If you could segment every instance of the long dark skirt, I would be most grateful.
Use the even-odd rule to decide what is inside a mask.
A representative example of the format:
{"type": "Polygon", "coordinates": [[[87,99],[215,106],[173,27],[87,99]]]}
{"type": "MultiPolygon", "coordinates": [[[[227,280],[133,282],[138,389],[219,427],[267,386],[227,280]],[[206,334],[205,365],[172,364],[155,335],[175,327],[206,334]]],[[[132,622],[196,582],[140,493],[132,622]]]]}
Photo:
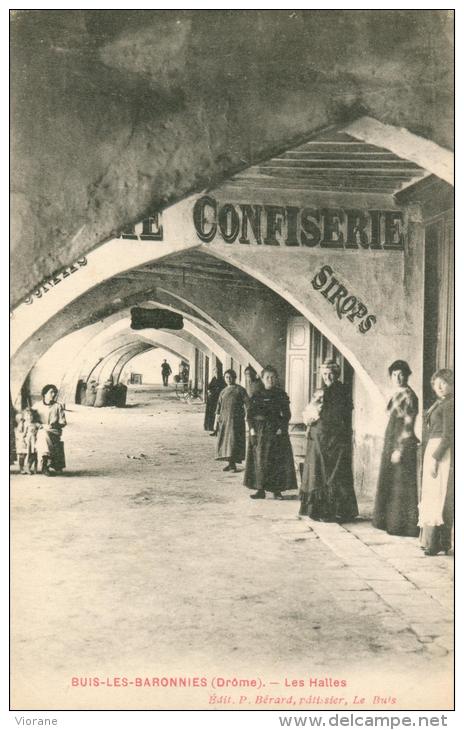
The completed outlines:
{"type": "Polygon", "coordinates": [[[66,467],[65,458],[64,445],[60,435],[53,431],[47,431],[44,429],[40,429],[37,433],[37,451],[39,459],[43,458],[46,455],[49,459],[49,465],[55,470],[60,471],[66,467]]]}
{"type": "Polygon", "coordinates": [[[216,409],[219,396],[219,393],[220,392],[207,396],[207,398],[204,419],[204,430],[208,431],[212,431],[214,429],[214,425],[216,414],[216,409]]]}
{"type": "Polygon", "coordinates": [[[417,537],[419,533],[418,522],[417,456],[416,442],[404,446],[400,463],[396,464],[391,463],[392,450],[390,444],[386,443],[383,450],[374,511],[373,522],[374,527],[381,529],[392,535],[417,537]]]}
{"type": "Polygon", "coordinates": [[[216,447],[216,460],[226,460],[236,463],[240,463],[245,459],[246,445],[246,440],[245,421],[243,416],[232,414],[227,420],[219,419],[218,431],[216,447]]]}
{"type": "Polygon", "coordinates": [[[341,437],[336,435],[322,436],[318,425],[312,427],[308,440],[302,480],[300,514],[305,515],[317,520],[332,521],[349,521],[358,515],[358,507],[353,484],[351,449],[350,439],[345,436],[341,437]]]}
{"type": "Polygon", "coordinates": [[[292,448],[288,434],[275,435],[275,425],[260,421],[257,426],[255,441],[255,446],[251,442],[251,436],[247,453],[244,480],[244,485],[250,489],[263,490],[271,492],[278,492],[296,489],[297,485],[292,448]]]}

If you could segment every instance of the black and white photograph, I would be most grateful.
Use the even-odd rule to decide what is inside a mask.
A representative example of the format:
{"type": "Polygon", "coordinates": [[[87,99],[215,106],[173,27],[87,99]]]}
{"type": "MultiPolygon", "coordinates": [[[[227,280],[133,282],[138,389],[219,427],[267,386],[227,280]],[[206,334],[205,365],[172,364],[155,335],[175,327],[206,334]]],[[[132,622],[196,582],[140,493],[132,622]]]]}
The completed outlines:
{"type": "Polygon", "coordinates": [[[273,711],[283,714],[454,710],[454,9],[10,9],[10,671],[10,711],[148,710],[273,711]]]}

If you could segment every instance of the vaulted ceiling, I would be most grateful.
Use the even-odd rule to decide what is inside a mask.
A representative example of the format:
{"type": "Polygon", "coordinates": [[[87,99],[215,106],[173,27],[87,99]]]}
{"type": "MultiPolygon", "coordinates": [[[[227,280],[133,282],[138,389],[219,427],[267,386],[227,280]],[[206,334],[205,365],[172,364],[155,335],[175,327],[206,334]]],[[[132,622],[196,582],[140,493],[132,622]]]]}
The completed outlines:
{"type": "Polygon", "coordinates": [[[280,156],[280,150],[293,149],[321,129],[366,115],[451,147],[453,103],[452,53],[453,17],[449,10],[218,10],[214,11],[98,10],[16,10],[11,13],[12,188],[13,302],[17,302],[44,278],[155,209],[171,204],[187,194],[216,184],[253,165],[258,179],[279,180],[290,169],[294,177],[322,186],[331,169],[340,185],[368,186],[373,176],[377,185],[392,187],[391,177],[414,172],[413,166],[397,165],[393,156],[376,157],[374,169],[353,155],[331,158],[327,147],[299,149],[300,155],[280,156]],[[309,156],[309,152],[323,152],[323,159],[309,156]]]}

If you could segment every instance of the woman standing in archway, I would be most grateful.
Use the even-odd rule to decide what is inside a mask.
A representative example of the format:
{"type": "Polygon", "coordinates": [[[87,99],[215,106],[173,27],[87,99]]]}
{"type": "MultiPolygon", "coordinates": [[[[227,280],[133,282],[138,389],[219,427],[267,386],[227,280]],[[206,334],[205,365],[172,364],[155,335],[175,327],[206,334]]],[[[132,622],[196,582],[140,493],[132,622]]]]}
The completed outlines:
{"type": "Polygon", "coordinates": [[[216,367],[213,370],[213,376],[208,384],[207,391],[207,397],[204,421],[204,430],[212,432],[210,435],[217,435],[214,427],[217,405],[220,393],[226,386],[224,379],[220,376],[216,367]]]}
{"type": "Polygon", "coordinates": [[[297,489],[297,484],[292,449],[288,433],[288,426],[291,416],[289,399],[286,393],[277,386],[277,372],[272,366],[266,366],[261,374],[262,386],[256,390],[250,401],[247,417],[249,428],[249,446],[245,470],[244,485],[250,489],[257,489],[256,493],[249,496],[253,499],[264,499],[267,491],[272,492],[275,499],[282,499],[282,491],[297,489]]]}
{"type": "Polygon", "coordinates": [[[432,375],[431,383],[437,399],[426,414],[427,444],[424,455],[421,500],[419,507],[420,544],[427,556],[434,556],[443,550],[446,554],[451,548],[451,542],[454,507],[453,479],[454,447],[454,373],[448,369],[440,369],[432,375]]]}
{"type": "Polygon", "coordinates": [[[216,416],[215,429],[218,435],[216,453],[216,459],[229,461],[224,470],[236,472],[236,464],[242,462],[245,458],[246,448],[245,425],[245,414],[249,400],[245,389],[236,383],[237,376],[234,370],[230,369],[223,374],[226,386],[220,393],[216,410],[216,416]]]}
{"type": "Polygon", "coordinates": [[[388,370],[394,390],[387,407],[390,415],[385,435],[373,519],[373,526],[393,535],[417,537],[418,533],[418,514],[417,465],[417,439],[414,432],[415,421],[418,413],[418,400],[416,395],[407,383],[411,372],[408,362],[397,360],[391,364],[388,370]]]}
{"type": "MultiPolygon", "coordinates": [[[[309,516],[313,519],[326,522],[340,522],[352,520],[358,515],[358,507],[353,483],[352,464],[352,429],[351,425],[353,404],[348,388],[339,380],[340,367],[336,360],[330,359],[322,363],[321,370],[323,385],[319,400],[315,397],[320,415],[314,419],[309,429],[301,492],[302,496],[300,514],[309,516]]],[[[318,396],[319,390],[313,395],[318,396]]]]}

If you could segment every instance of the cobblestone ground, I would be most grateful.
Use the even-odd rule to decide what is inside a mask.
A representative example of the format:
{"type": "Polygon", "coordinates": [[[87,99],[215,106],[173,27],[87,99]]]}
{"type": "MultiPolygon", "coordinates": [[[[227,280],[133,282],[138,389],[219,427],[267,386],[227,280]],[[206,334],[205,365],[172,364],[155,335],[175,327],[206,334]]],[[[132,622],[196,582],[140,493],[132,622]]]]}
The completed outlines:
{"type": "Polygon", "coordinates": [[[12,688],[14,709],[119,708],[309,709],[343,708],[364,709],[446,709],[452,705],[452,557],[425,558],[415,539],[391,537],[362,520],[342,526],[297,519],[298,501],[292,494],[283,501],[252,501],[242,483],[243,474],[223,474],[222,463],[214,461],[214,441],[202,429],[202,406],[178,401],[172,391],[132,392],[126,409],[87,409],[72,405],[65,435],[67,470],[61,477],[12,475],[12,688]],[[180,677],[188,687],[158,686],[179,683],[180,677]]]}

